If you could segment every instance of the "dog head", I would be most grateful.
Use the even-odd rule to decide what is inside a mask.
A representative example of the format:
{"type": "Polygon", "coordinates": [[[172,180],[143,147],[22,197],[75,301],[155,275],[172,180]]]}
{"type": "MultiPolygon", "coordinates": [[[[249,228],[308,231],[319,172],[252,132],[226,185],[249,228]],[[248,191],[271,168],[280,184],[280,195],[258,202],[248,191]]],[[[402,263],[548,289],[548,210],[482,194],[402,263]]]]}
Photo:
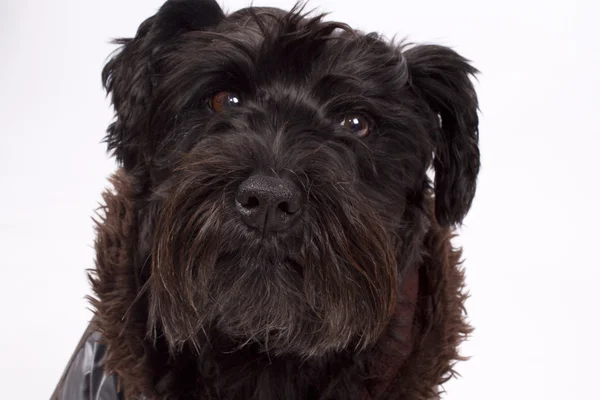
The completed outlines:
{"type": "Polygon", "coordinates": [[[476,70],[450,48],[430,45],[414,46],[389,43],[376,34],[364,34],[340,23],[324,21],[322,16],[309,17],[299,7],[289,12],[268,8],[247,8],[226,16],[214,0],[170,0],[152,17],[143,22],[134,38],[117,41],[123,46],[103,70],[103,83],[112,97],[117,119],[108,129],[107,143],[125,169],[139,185],[139,259],[148,263],[149,330],[166,341],[173,352],[187,343],[198,346],[215,331],[240,343],[257,345],[265,352],[309,357],[350,347],[360,350],[374,343],[392,314],[403,268],[417,260],[421,238],[429,221],[426,210],[429,191],[434,190],[436,223],[451,225],[460,223],[471,205],[479,167],[477,101],[470,77],[476,70]],[[434,183],[426,176],[430,166],[435,170],[434,183]]]}

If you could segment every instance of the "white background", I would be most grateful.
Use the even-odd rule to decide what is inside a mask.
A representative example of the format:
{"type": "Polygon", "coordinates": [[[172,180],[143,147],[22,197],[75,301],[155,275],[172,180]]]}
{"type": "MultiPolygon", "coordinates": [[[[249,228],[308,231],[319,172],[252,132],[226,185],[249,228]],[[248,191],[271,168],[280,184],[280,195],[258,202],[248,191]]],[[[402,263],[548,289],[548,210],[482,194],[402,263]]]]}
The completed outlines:
{"type": "MultiPolygon", "coordinates": [[[[600,282],[598,176],[600,85],[600,1],[388,1],[314,0],[308,3],[357,28],[452,46],[482,70],[477,86],[481,105],[481,148],[483,165],[476,200],[462,232],[468,286],[472,296],[466,305],[476,333],[462,350],[473,358],[457,367],[463,377],[446,384],[447,399],[598,399],[600,343],[598,286],[600,282]]],[[[93,267],[93,227],[91,217],[114,164],[100,142],[113,114],[100,86],[100,70],[112,47],[109,38],[134,35],[139,23],[157,10],[161,0],[46,1],[0,0],[0,397],[4,399],[48,399],[91,315],[84,297],[89,291],[85,269],[93,267]]],[[[292,1],[256,0],[255,4],[291,7],[292,1]]],[[[229,0],[225,10],[234,11],[250,2],[229,0]]]]}

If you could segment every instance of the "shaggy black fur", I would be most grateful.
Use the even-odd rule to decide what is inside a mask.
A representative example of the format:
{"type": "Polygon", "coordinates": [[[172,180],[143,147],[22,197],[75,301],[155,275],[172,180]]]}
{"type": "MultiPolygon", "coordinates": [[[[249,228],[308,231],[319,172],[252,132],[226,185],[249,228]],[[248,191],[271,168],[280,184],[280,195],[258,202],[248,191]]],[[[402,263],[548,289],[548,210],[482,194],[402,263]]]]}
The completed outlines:
{"type": "MultiPolygon", "coordinates": [[[[135,297],[122,317],[123,329],[135,333],[142,349],[144,368],[120,373],[124,386],[161,399],[356,399],[369,372],[365,357],[387,331],[402,294],[400,287],[409,268],[418,268],[427,256],[424,241],[432,226],[459,224],[471,206],[479,167],[477,101],[470,77],[477,71],[449,47],[389,43],[375,33],[363,34],[341,23],[323,21],[322,16],[308,17],[298,7],[290,12],[269,8],[247,8],[226,16],[213,0],[171,0],[141,25],[135,38],[118,40],[122,47],[103,69],[103,80],[116,109],[116,121],[109,127],[107,140],[130,182],[132,230],[127,236],[135,297]],[[296,222],[283,231],[262,233],[244,223],[234,203],[239,185],[255,173],[291,180],[302,193],[304,207],[296,222]],[[227,92],[238,101],[221,110],[210,104],[215,93],[227,92]],[[428,211],[431,190],[435,195],[435,216],[428,211]],[[435,182],[428,180],[427,169],[434,166],[435,182]],[[341,123],[361,121],[358,127],[341,123]]],[[[133,353],[114,355],[108,366],[119,372],[119,358],[138,357],[133,353]]],[[[94,282],[97,295],[105,284],[97,278],[94,282]]],[[[99,294],[96,307],[107,301],[99,294]]],[[[98,325],[103,333],[110,327],[98,325]]]]}

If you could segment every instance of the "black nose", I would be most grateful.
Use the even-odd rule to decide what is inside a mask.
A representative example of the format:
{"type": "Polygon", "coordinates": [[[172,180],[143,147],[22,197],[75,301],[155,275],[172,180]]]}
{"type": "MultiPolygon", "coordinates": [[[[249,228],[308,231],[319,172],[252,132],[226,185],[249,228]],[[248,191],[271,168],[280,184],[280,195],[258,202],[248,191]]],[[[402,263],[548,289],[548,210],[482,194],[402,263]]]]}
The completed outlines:
{"type": "Polygon", "coordinates": [[[302,193],[292,181],[263,175],[253,175],[243,182],[238,189],[236,196],[236,207],[246,224],[263,232],[278,231],[284,230],[293,224],[301,212],[303,200],[302,193]]]}

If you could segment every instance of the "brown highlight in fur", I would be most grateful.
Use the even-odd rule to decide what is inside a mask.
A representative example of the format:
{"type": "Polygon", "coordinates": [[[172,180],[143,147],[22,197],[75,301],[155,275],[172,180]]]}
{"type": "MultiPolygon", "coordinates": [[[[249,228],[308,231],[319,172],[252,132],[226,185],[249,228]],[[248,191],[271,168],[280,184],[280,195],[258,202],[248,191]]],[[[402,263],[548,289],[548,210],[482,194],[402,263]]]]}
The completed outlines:
{"type": "Polygon", "coordinates": [[[137,217],[135,213],[133,190],[133,183],[121,168],[110,180],[115,190],[106,190],[103,195],[104,205],[101,209],[105,215],[95,222],[97,234],[95,243],[96,257],[96,269],[90,273],[89,278],[95,296],[88,298],[96,312],[91,326],[102,334],[103,341],[107,346],[107,354],[105,360],[106,369],[115,373],[120,382],[127,382],[125,393],[127,399],[135,399],[138,394],[146,392],[152,384],[153,371],[151,365],[149,344],[146,338],[146,302],[141,291],[133,268],[134,256],[132,251],[137,245],[137,217]]]}

